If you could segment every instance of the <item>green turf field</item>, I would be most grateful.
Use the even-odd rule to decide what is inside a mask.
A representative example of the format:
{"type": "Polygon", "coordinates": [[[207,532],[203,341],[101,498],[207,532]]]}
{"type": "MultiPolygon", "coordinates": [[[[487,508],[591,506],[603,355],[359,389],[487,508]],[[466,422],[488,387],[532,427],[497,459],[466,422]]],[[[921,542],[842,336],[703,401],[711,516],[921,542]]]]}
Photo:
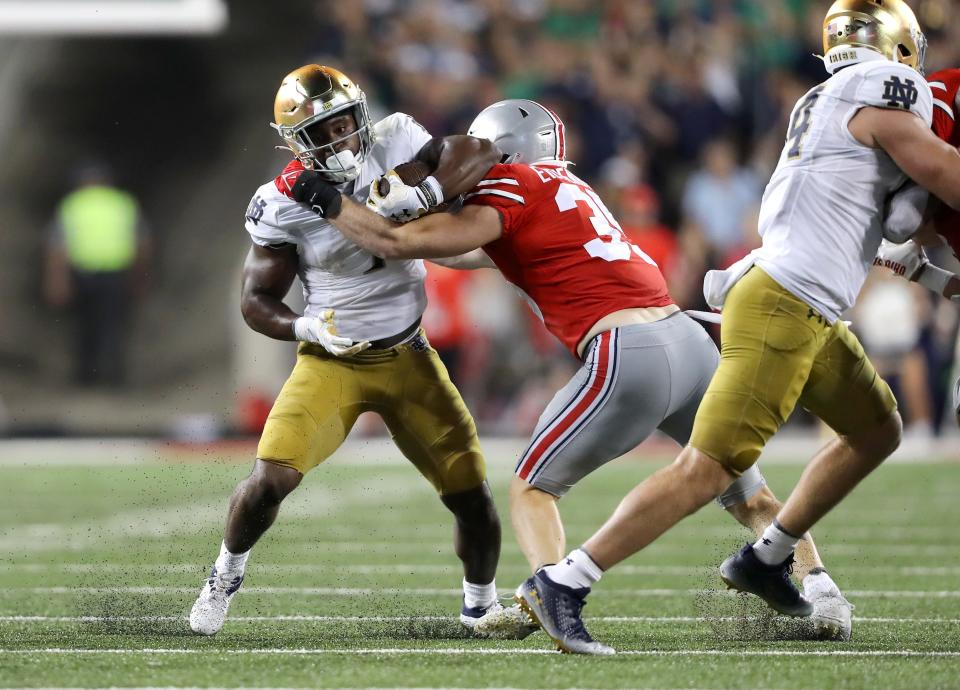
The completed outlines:
{"type": "MultiPolygon", "coordinates": [[[[541,632],[520,643],[466,639],[458,626],[460,572],[450,544],[450,520],[426,483],[401,461],[386,465],[330,464],[311,473],[281,512],[278,523],[252,553],[245,588],[234,602],[226,628],[214,639],[191,636],[185,617],[219,545],[226,500],[246,464],[191,462],[84,466],[0,466],[0,687],[147,687],[698,688],[960,688],[960,466],[948,464],[890,464],[872,477],[815,533],[829,568],[856,608],[852,643],[783,642],[781,627],[753,603],[719,591],[714,566],[746,537],[719,508],[708,507],[643,553],[607,574],[595,589],[585,613],[592,633],[621,652],[613,658],[568,657],[556,653],[541,632]]],[[[658,465],[622,460],[596,473],[561,504],[571,545],[588,536],[631,485],[658,465]]],[[[508,472],[505,458],[494,467],[494,487],[505,522],[504,550],[498,582],[504,596],[526,575],[524,565],[507,526],[505,489],[508,472]]],[[[765,468],[772,487],[784,494],[800,473],[800,466],[780,465],[765,468]]]]}

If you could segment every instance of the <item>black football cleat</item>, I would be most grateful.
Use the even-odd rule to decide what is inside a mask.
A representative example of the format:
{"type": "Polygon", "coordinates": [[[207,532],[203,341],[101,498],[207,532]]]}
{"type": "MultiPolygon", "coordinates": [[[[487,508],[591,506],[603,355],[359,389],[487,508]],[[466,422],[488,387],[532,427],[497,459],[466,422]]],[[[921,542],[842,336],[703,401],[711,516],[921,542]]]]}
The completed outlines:
{"type": "Polygon", "coordinates": [[[517,590],[514,598],[522,610],[552,638],[558,650],[565,653],[596,655],[615,655],[615,649],[593,640],[581,620],[581,614],[589,588],[573,589],[554,582],[543,572],[539,571],[525,581],[517,590]]]}
{"type": "Polygon", "coordinates": [[[720,566],[720,575],[724,582],[732,589],[753,594],[764,600],[770,607],[783,614],[798,617],[808,617],[814,612],[813,604],[803,597],[791,579],[792,567],[794,559],[792,554],[783,563],[776,565],[768,565],[759,560],[754,552],[752,544],[747,544],[741,550],[727,558],[720,566]]]}

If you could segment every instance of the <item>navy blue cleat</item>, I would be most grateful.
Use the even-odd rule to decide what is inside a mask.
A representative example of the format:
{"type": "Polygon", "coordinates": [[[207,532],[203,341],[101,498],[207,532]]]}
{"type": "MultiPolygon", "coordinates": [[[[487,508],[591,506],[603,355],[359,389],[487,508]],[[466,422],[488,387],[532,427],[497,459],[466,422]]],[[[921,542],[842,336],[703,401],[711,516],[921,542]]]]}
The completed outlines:
{"type": "Polygon", "coordinates": [[[752,544],[747,544],[739,551],[725,560],[720,567],[721,578],[732,589],[753,594],[761,598],[772,608],[781,613],[789,616],[804,617],[810,616],[814,609],[813,604],[803,597],[791,579],[793,555],[789,556],[783,563],[776,565],[768,565],[759,560],[754,552],[752,544]]]}
{"type": "Polygon", "coordinates": [[[585,628],[581,615],[589,588],[573,589],[554,582],[542,571],[538,571],[524,582],[517,590],[514,598],[522,610],[552,638],[558,650],[564,653],[598,655],[611,655],[616,653],[614,649],[594,640],[585,628]]]}

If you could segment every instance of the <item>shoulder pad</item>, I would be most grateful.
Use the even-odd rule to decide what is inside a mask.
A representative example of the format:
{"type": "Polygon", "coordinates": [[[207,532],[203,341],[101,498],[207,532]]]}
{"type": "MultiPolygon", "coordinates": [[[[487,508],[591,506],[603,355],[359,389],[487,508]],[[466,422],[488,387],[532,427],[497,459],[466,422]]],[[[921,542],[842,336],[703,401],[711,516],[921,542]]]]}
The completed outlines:
{"type": "Polygon", "coordinates": [[[932,119],[932,96],[930,88],[925,79],[914,70],[906,66],[890,61],[870,63],[868,68],[863,71],[856,95],[857,104],[875,107],[908,110],[919,116],[929,125],[932,119]]]}

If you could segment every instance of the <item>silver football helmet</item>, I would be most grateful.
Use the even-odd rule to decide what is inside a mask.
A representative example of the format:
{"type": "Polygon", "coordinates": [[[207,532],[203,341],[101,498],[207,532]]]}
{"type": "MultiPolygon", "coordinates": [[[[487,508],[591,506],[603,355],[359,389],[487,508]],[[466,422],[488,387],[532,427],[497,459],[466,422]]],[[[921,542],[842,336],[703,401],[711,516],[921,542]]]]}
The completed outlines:
{"type": "Polygon", "coordinates": [[[527,163],[548,162],[565,163],[565,142],[564,125],[557,115],[544,106],[534,101],[525,99],[507,99],[489,106],[479,113],[468,130],[468,135],[492,141],[503,154],[502,163],[527,163]]]}

